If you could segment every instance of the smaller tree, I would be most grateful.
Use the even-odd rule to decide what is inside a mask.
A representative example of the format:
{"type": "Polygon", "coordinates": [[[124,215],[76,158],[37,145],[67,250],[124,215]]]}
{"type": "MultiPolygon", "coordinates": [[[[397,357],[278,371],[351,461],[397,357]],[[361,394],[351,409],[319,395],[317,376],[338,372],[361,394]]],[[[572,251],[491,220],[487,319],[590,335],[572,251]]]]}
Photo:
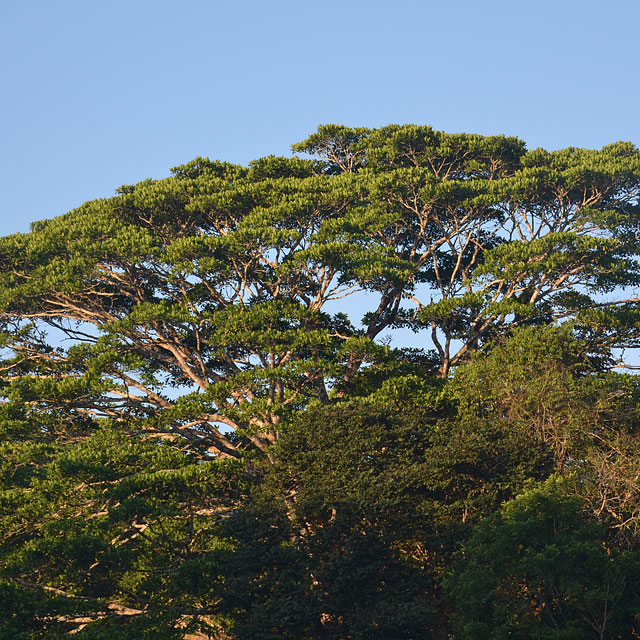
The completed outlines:
{"type": "MultiPolygon", "coordinates": [[[[581,333],[581,327],[568,323],[562,326],[526,327],[517,329],[507,338],[499,338],[457,371],[449,388],[458,413],[451,429],[471,434],[476,440],[482,433],[491,433],[502,443],[508,438],[519,447],[530,450],[539,449],[539,458],[528,457],[533,464],[529,477],[543,480],[553,466],[559,474],[575,473],[581,480],[576,489],[594,515],[619,531],[631,546],[640,526],[640,509],[638,475],[640,384],[638,376],[613,372],[609,366],[614,363],[607,349],[575,336],[581,333]]],[[[453,437],[448,443],[453,446],[461,438],[453,437]]]]}
{"type": "Polygon", "coordinates": [[[321,639],[388,640],[415,637],[444,637],[437,611],[436,568],[432,554],[430,518],[419,507],[424,499],[422,483],[424,452],[429,444],[433,408],[403,416],[382,406],[368,406],[362,403],[346,403],[309,410],[276,445],[273,465],[251,498],[226,523],[234,551],[229,557],[225,602],[235,618],[233,634],[240,639],[321,639]]]}
{"type": "Polygon", "coordinates": [[[455,604],[457,626],[456,637],[462,640],[514,638],[544,640],[618,639],[635,637],[639,630],[635,616],[640,603],[640,553],[618,550],[607,541],[607,531],[598,521],[586,515],[581,499],[572,496],[569,482],[553,476],[545,482],[526,491],[477,526],[472,537],[457,556],[444,586],[455,604]]]}

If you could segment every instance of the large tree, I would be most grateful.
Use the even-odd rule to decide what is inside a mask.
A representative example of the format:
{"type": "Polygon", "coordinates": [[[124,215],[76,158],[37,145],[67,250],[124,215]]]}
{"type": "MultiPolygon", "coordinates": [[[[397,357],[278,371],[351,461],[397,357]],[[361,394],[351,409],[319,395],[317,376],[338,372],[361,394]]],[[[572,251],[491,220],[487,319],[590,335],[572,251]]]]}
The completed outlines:
{"type": "MultiPolygon", "coordinates": [[[[443,133],[419,125],[357,130],[330,124],[294,147],[296,157],[265,157],[244,167],[200,158],[172,170],[172,177],[121,187],[115,197],[89,202],[61,217],[34,224],[30,232],[0,238],[0,423],[1,591],[16,609],[0,633],[51,638],[71,631],[99,639],[118,629],[132,637],[209,637],[243,615],[248,638],[276,606],[281,627],[263,632],[338,638],[348,627],[365,638],[384,616],[384,583],[400,584],[402,606],[443,610],[407,587],[424,556],[433,574],[420,574],[430,597],[458,536],[521,489],[524,483],[583,460],[590,505],[602,494],[604,510],[621,530],[638,521],[634,474],[634,412],[625,405],[624,429],[612,418],[622,391],[636,386],[600,376],[615,363],[612,349],[638,346],[639,301],[627,291],[639,281],[640,152],[627,142],[595,150],[530,151],[516,138],[443,133]],[[381,449],[383,478],[402,478],[415,490],[400,501],[399,528],[408,523],[408,505],[421,505],[431,532],[397,534],[372,524],[388,495],[358,475],[354,462],[368,446],[381,449]],[[329,569],[376,552],[388,559],[372,567],[371,616],[360,607],[344,610],[314,582],[332,584],[329,569]],[[223,568],[241,558],[254,601],[229,606],[228,593],[243,591],[223,568]],[[564,342],[590,357],[568,362],[551,334],[532,329],[564,322],[564,342]],[[415,431],[413,455],[406,459],[393,435],[415,431]],[[345,495],[319,476],[335,461],[345,495]],[[292,606],[293,593],[314,605],[326,623],[292,606]],[[402,328],[415,332],[412,345],[390,343],[389,333],[402,328]],[[350,517],[342,521],[325,517],[342,497],[350,517]],[[586,432],[572,413],[575,404],[587,422],[609,421],[586,432]],[[404,410],[425,417],[421,425],[393,417],[404,410]],[[258,542],[273,564],[251,563],[258,542]],[[517,365],[502,387],[495,381],[510,363],[517,365]],[[538,342],[538,351],[521,350],[524,338],[538,342]],[[351,423],[360,429],[359,439],[347,437],[351,423]],[[323,441],[341,450],[323,454],[323,441]],[[407,463],[404,476],[392,470],[407,463]]],[[[415,633],[421,621],[410,618],[406,633],[415,633]]]]}
{"type": "Polygon", "coordinates": [[[246,441],[262,451],[275,441],[291,415],[311,400],[327,403],[379,351],[374,341],[387,328],[405,325],[417,332],[416,346],[433,350],[441,377],[489,338],[518,324],[585,316],[586,325],[618,329],[610,339],[618,346],[635,345],[633,332],[623,330],[635,322],[636,300],[625,301],[621,288],[638,283],[637,245],[640,184],[640,151],[624,142],[600,150],[527,151],[519,139],[435,132],[430,127],[392,126],[374,130],[326,126],[293,149],[320,159],[264,158],[244,167],[200,159],[174,169],[172,178],[122,187],[115,198],[90,202],[64,216],[34,225],[31,233],[5,237],[0,244],[0,318],[9,355],[3,365],[6,398],[14,399],[30,417],[46,422],[55,413],[74,421],[105,417],[137,423],[140,429],[189,441],[195,449],[236,457],[246,441]],[[370,308],[363,319],[344,316],[336,302],[360,290],[367,291],[370,308]],[[605,302],[599,295],[618,291],[622,294],[605,302]]]}

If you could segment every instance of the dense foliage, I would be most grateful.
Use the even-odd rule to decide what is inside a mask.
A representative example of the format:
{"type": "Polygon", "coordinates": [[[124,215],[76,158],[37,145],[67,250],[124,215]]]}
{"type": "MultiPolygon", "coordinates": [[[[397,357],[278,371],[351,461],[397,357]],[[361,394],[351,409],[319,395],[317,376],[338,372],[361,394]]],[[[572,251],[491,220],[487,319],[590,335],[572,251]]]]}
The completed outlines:
{"type": "Polygon", "coordinates": [[[123,186],[113,198],[89,202],[63,216],[34,224],[30,233],[0,238],[0,639],[82,638],[365,640],[512,638],[551,639],[640,637],[640,442],[638,438],[640,386],[623,356],[640,345],[640,307],[632,289],[640,284],[640,150],[625,142],[594,150],[529,151],[517,138],[442,133],[420,125],[355,130],[330,124],[294,147],[296,157],[265,157],[245,167],[200,158],[172,170],[172,177],[123,186]]]}

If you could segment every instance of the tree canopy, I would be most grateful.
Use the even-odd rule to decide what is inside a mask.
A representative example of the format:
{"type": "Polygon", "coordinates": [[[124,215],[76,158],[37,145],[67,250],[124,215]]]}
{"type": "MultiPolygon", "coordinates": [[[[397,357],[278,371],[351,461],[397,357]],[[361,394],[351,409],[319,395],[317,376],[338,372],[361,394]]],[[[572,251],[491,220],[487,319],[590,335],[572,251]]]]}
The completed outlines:
{"type": "Polygon", "coordinates": [[[392,125],[374,130],[325,124],[284,158],[269,156],[242,166],[201,158],[172,169],[172,177],[119,187],[115,197],[88,202],[63,216],[33,224],[30,232],[0,238],[0,532],[0,591],[9,605],[0,624],[0,638],[117,637],[130,638],[448,638],[498,637],[562,638],[621,638],[637,632],[635,589],[640,507],[638,476],[638,384],[624,353],[640,346],[640,264],[640,150],[622,141],[600,149],[529,150],[515,137],[443,133],[426,126],[392,125]],[[559,548],[567,559],[562,579],[541,572],[559,548]],[[488,597],[459,613],[481,582],[488,597]],[[545,560],[537,564],[512,551],[517,543],[545,560]],[[550,538],[545,517],[566,524],[550,538]],[[589,574],[577,570],[582,556],[595,566],[589,574]]]}

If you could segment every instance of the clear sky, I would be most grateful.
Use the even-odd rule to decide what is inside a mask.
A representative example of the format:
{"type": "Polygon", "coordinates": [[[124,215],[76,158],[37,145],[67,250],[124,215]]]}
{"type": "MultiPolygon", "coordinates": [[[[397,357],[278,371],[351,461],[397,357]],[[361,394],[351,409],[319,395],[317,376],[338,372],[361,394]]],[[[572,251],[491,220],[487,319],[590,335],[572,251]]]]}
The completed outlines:
{"type": "Polygon", "coordinates": [[[289,154],[289,146],[312,133],[320,122],[372,127],[409,121],[449,131],[518,135],[532,147],[598,147],[624,138],[640,146],[640,0],[477,1],[437,2],[430,0],[325,0],[319,3],[302,0],[187,0],[181,3],[162,0],[26,0],[0,3],[0,59],[2,63],[0,129],[2,150],[0,234],[26,230],[30,222],[59,215],[89,199],[112,195],[118,185],[167,176],[169,168],[200,155],[241,163],[269,154],[289,154]]]}

